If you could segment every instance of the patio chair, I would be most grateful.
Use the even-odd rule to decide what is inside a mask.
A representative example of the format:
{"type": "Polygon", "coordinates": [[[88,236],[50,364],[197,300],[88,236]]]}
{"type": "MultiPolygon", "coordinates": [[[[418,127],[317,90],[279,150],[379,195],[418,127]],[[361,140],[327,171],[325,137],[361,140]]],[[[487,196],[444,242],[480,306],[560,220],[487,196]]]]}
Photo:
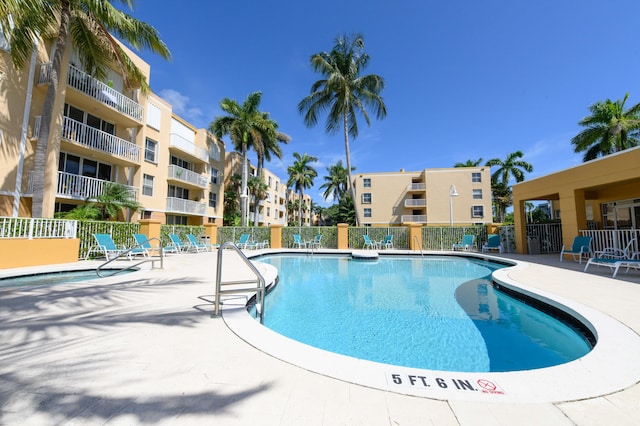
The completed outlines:
{"type": "Polygon", "coordinates": [[[591,245],[592,237],[588,236],[575,236],[571,249],[566,249],[565,251],[565,246],[563,244],[560,254],[560,262],[562,262],[564,255],[569,255],[573,256],[575,262],[576,258],[581,265],[583,256],[590,256],[592,251],[591,250],[591,245]]]}
{"type": "Polygon", "coordinates": [[[174,245],[170,245],[163,247],[156,247],[151,244],[147,235],[139,233],[135,233],[134,236],[135,241],[138,247],[134,248],[134,252],[137,249],[144,251],[146,256],[150,256],[152,252],[158,252],[158,254],[161,249],[165,253],[178,253],[174,245]]]}
{"type": "Polygon", "coordinates": [[[463,237],[460,243],[456,243],[452,245],[452,251],[459,250],[467,251],[471,251],[472,250],[474,245],[475,237],[474,235],[463,235],[463,237]]]}
{"type": "Polygon", "coordinates": [[[383,240],[377,243],[377,246],[381,248],[389,249],[393,249],[394,248],[393,241],[393,235],[387,234],[383,240]]]}
{"type": "Polygon", "coordinates": [[[294,234],[293,237],[293,248],[296,248],[296,245],[298,248],[302,248],[305,247],[306,249],[306,242],[304,242],[301,238],[300,234],[294,234]]]}
{"type": "Polygon", "coordinates": [[[487,243],[483,244],[482,249],[482,254],[490,251],[498,251],[501,255],[503,252],[503,247],[501,241],[500,234],[489,234],[488,237],[487,243]]]}
{"type": "Polygon", "coordinates": [[[363,248],[364,249],[366,248],[371,249],[375,249],[378,247],[378,243],[374,241],[371,240],[369,235],[365,234],[363,236],[364,241],[363,248]]]}
{"type": "Polygon", "coordinates": [[[637,256],[640,257],[640,252],[632,253],[631,251],[636,242],[636,238],[632,238],[623,249],[612,247],[608,247],[602,250],[593,252],[593,257],[589,258],[583,272],[587,272],[587,270],[590,265],[603,266],[609,267],[613,272],[613,278],[617,275],[619,268],[627,266],[627,273],[631,267],[637,268],[640,267],[640,259],[633,259],[637,256]]]}
{"type": "Polygon", "coordinates": [[[247,233],[242,233],[236,245],[241,249],[253,249],[258,248],[258,244],[254,242],[250,241],[251,234],[247,233]]]}
{"type": "MultiPolygon", "coordinates": [[[[92,235],[96,241],[96,245],[90,248],[87,253],[85,259],[86,260],[88,259],[91,253],[100,253],[108,260],[114,259],[124,253],[128,250],[124,245],[117,246],[109,234],[101,234],[97,233],[92,235]]],[[[131,260],[133,255],[129,252],[126,257],[131,260]]]]}
{"type": "Polygon", "coordinates": [[[321,234],[317,234],[314,239],[308,242],[307,245],[311,248],[322,248],[322,242],[321,244],[322,239],[322,235],[321,234]]]}
{"type": "Polygon", "coordinates": [[[210,247],[207,245],[199,241],[195,235],[187,232],[186,236],[189,243],[193,249],[197,252],[203,251],[204,252],[209,251],[210,247]]]}
{"type": "Polygon", "coordinates": [[[175,248],[178,253],[184,253],[192,250],[196,250],[196,249],[192,247],[190,243],[186,243],[182,241],[180,237],[176,234],[169,234],[169,237],[171,241],[171,243],[175,248]]]}

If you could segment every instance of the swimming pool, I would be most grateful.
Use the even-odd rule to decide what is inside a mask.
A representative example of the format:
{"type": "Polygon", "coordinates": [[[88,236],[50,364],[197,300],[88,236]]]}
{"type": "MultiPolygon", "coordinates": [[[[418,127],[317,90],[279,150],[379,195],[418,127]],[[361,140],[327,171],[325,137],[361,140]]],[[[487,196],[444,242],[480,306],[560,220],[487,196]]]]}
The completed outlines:
{"type": "MultiPolygon", "coordinates": [[[[67,270],[28,274],[17,276],[6,277],[0,278],[0,288],[29,287],[54,285],[66,283],[86,281],[99,279],[95,269],[85,269],[83,270],[67,270]]],[[[134,272],[135,269],[124,270],[116,269],[105,269],[104,271],[108,273],[118,273],[118,274],[134,272]]]]}
{"type": "Polygon", "coordinates": [[[494,288],[491,284],[491,273],[504,265],[458,257],[382,257],[376,262],[352,260],[343,256],[302,256],[279,255],[262,257],[260,261],[274,265],[279,271],[280,282],[265,300],[265,326],[296,341],[336,353],[386,364],[434,370],[476,372],[527,370],[561,364],[580,358],[592,349],[588,339],[569,325],[494,288]]]}

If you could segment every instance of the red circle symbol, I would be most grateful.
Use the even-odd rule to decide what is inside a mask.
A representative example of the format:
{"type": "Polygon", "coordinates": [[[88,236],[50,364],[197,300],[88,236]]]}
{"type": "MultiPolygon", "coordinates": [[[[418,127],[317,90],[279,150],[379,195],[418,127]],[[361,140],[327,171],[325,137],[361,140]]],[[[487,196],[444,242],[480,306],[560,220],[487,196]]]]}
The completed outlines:
{"type": "Polygon", "coordinates": [[[477,381],[478,385],[483,388],[490,391],[494,391],[498,388],[497,387],[493,382],[483,379],[481,379],[477,381]]]}

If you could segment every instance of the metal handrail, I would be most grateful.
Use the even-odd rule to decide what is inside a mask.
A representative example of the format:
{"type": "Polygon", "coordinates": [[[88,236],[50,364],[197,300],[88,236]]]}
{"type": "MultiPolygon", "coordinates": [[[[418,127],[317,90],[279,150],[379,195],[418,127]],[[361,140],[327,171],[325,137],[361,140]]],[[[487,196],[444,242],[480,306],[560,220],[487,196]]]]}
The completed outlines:
{"type": "Polygon", "coordinates": [[[256,290],[256,314],[260,314],[260,323],[264,323],[264,301],[266,289],[265,279],[255,266],[238,247],[234,242],[224,242],[218,249],[216,279],[216,287],[214,313],[213,316],[216,317],[220,316],[220,308],[221,302],[220,297],[222,294],[239,293],[256,290]],[[256,276],[256,280],[246,280],[222,282],[222,260],[224,251],[227,247],[236,251],[243,261],[256,276]],[[243,287],[226,290],[221,289],[222,285],[235,285],[250,284],[255,282],[258,286],[254,288],[243,287]]]}
{"type": "Polygon", "coordinates": [[[421,256],[424,256],[423,249],[423,247],[421,246],[417,236],[415,235],[413,236],[414,240],[415,246],[419,247],[420,252],[421,256]]]}
{"type": "Polygon", "coordinates": [[[159,242],[159,247],[151,247],[152,250],[158,250],[160,254],[159,258],[160,262],[160,269],[165,269],[163,268],[164,258],[164,251],[161,240],[158,238],[151,238],[144,242],[145,243],[138,244],[125,251],[120,253],[115,257],[111,259],[107,259],[107,261],[96,268],[96,272],[98,276],[102,278],[107,277],[113,276],[121,272],[129,270],[134,268],[144,263],[151,262],[153,268],[157,259],[146,258],[139,262],[122,269],[118,269],[113,273],[108,275],[104,275],[100,272],[105,266],[120,258],[124,256],[129,256],[132,251],[138,248],[143,248],[143,244],[155,240],[159,242]]]}

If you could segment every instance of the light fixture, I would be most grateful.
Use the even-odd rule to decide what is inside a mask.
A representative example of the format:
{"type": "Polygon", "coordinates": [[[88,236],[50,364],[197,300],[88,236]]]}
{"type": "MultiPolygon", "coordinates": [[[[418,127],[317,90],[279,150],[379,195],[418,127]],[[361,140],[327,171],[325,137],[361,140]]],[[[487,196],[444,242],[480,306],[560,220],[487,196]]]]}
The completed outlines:
{"type": "Polygon", "coordinates": [[[453,210],[452,203],[453,197],[455,197],[459,195],[455,186],[456,185],[451,185],[450,188],[449,192],[450,200],[450,225],[452,228],[453,224],[453,210]]]}

